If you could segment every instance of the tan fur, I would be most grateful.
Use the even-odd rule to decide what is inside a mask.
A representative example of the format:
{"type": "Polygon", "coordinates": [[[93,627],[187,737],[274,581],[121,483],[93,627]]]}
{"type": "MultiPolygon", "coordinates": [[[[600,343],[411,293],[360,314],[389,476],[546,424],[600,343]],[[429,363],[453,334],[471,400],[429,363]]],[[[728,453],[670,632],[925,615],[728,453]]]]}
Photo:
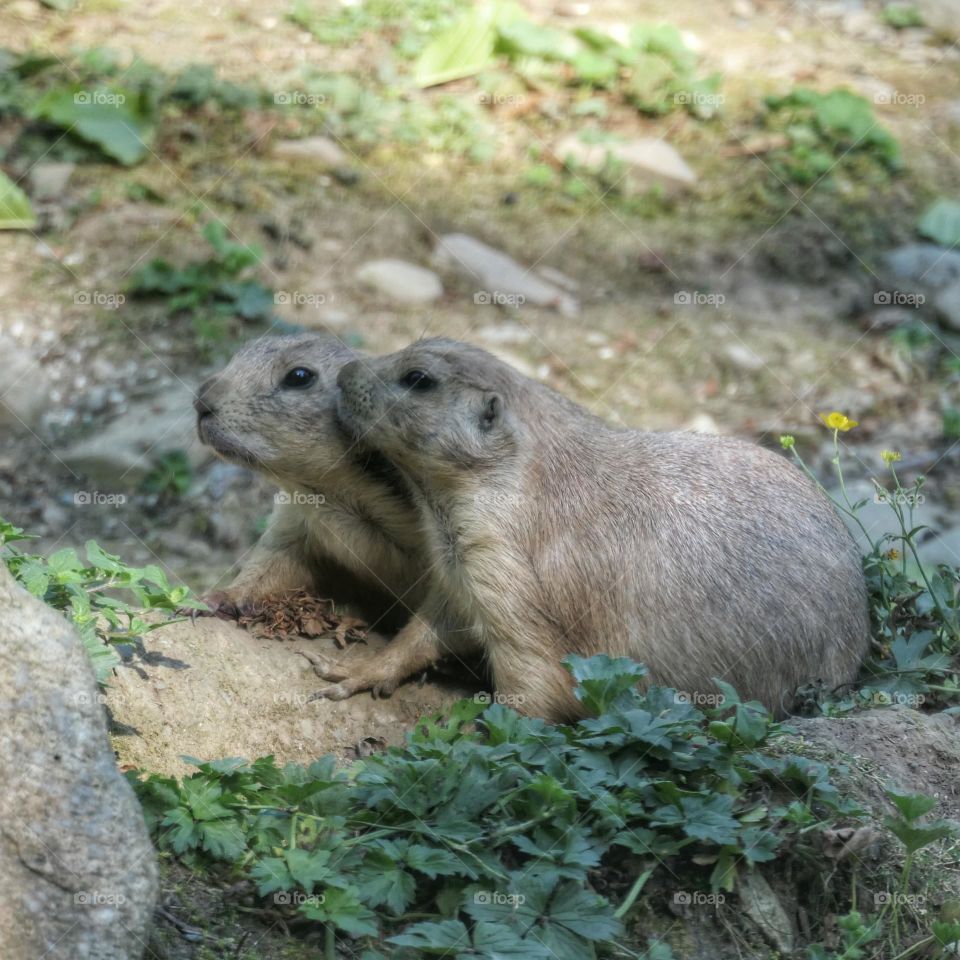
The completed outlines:
{"type": "Polygon", "coordinates": [[[417,513],[405,485],[392,467],[358,448],[335,421],[336,374],[356,353],[335,339],[319,335],[264,338],[245,345],[222,372],[205,381],[195,399],[200,438],[226,460],[247,466],[273,480],[281,489],[267,529],[227,589],[211,595],[212,606],[225,611],[241,609],[271,595],[303,589],[352,601],[376,625],[394,626],[411,621],[391,644],[388,658],[351,658],[350,678],[332,658],[316,657],[315,668],[326,680],[343,681],[321,693],[335,699],[369,687],[388,692],[401,679],[438,659],[436,638],[425,621],[413,616],[427,593],[427,561],[417,513]],[[305,388],[283,387],[283,377],[296,366],[315,372],[317,381],[305,388]]]}
{"type": "Polygon", "coordinates": [[[832,687],[853,679],[870,640],[866,596],[858,551],[840,519],[817,487],[782,457],[746,442],[685,433],[652,433],[616,428],[473,346],[446,340],[428,340],[386,357],[355,360],[341,370],[339,418],[363,442],[397,464],[415,492],[435,566],[431,593],[423,609],[448,645],[463,637],[479,639],[491,663],[497,691],[534,715],[567,720],[580,712],[561,658],[566,654],[628,656],[647,663],[652,679],[709,703],[717,676],[780,714],[790,705],[796,686],[816,681],[832,687]],[[402,382],[412,370],[427,373],[436,385],[416,390],[402,382]]]}

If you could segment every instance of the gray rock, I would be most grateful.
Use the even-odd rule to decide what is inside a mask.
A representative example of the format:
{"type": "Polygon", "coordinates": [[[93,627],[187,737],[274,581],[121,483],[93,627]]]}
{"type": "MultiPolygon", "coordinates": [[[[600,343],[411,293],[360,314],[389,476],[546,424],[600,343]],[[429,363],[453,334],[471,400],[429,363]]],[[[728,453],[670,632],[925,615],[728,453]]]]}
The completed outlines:
{"type": "Polygon", "coordinates": [[[232,488],[249,483],[250,475],[249,471],[237,465],[221,461],[217,461],[211,466],[207,475],[206,490],[212,499],[221,500],[232,488]]]}
{"type": "Polygon", "coordinates": [[[34,358],[9,338],[0,337],[0,426],[15,431],[33,431],[37,426],[41,415],[46,408],[51,386],[44,370],[34,358]]]}
{"type": "Polygon", "coordinates": [[[748,373],[757,372],[767,366],[767,361],[745,344],[736,342],[727,345],[724,350],[727,361],[736,370],[748,373]]]}
{"type": "Polygon", "coordinates": [[[212,451],[200,444],[196,434],[195,416],[192,405],[193,391],[191,387],[179,383],[157,397],[131,402],[126,412],[89,437],[81,440],[57,454],[61,461],[82,476],[104,484],[107,489],[122,489],[137,485],[155,466],[158,459],[177,450],[184,450],[195,469],[213,459],[212,451]]]}
{"type": "Polygon", "coordinates": [[[904,245],[887,252],[883,257],[883,262],[894,278],[921,284],[932,289],[939,289],[960,278],[960,252],[947,250],[933,243],[918,243],[904,245]]]}
{"type": "Polygon", "coordinates": [[[950,40],[955,41],[960,40],[960,9],[955,0],[915,0],[915,4],[920,12],[926,26],[950,40]]]}
{"type": "Polygon", "coordinates": [[[520,307],[526,304],[554,307],[570,317],[579,313],[579,305],[571,295],[556,285],[544,279],[506,254],[468,235],[458,233],[440,236],[434,255],[435,262],[440,266],[454,269],[478,284],[479,289],[474,291],[474,302],[479,305],[494,305],[520,307]]]}
{"type": "Polygon", "coordinates": [[[642,138],[625,142],[586,143],[575,133],[562,138],[553,151],[562,162],[571,161],[588,170],[597,171],[603,168],[608,157],[626,165],[626,186],[635,189],[645,189],[656,184],[675,189],[688,189],[697,183],[697,176],[676,149],[665,141],[657,138],[642,138]]]}
{"type": "Polygon", "coordinates": [[[788,955],[794,952],[796,938],[791,921],[779,899],[764,876],[757,870],[744,870],[738,876],[737,890],[745,913],[759,928],[764,937],[782,954],[788,955]]]}
{"type": "Polygon", "coordinates": [[[443,295],[443,287],[439,277],[432,271],[400,259],[382,259],[365,263],[356,271],[356,277],[360,282],[385,294],[398,302],[412,304],[421,304],[433,302],[443,295]]]}
{"type": "Polygon", "coordinates": [[[296,140],[283,140],[276,143],[273,148],[273,156],[286,159],[300,160],[328,168],[337,168],[348,164],[350,158],[342,148],[334,141],[329,138],[321,136],[314,136],[296,140]]]}
{"type": "Polygon", "coordinates": [[[33,166],[29,172],[28,179],[31,196],[37,201],[50,201],[60,199],[65,191],[76,165],[70,162],[43,162],[33,166]]]}
{"type": "Polygon", "coordinates": [[[956,331],[960,331],[960,280],[957,280],[937,292],[934,299],[934,304],[938,318],[946,325],[956,331]]]}
{"type": "Polygon", "coordinates": [[[0,903],[0,943],[4,960],[131,960],[142,956],[157,892],[156,862],[138,802],[118,770],[107,734],[102,703],[88,660],[76,631],[58,614],[21,588],[0,562],[0,726],[5,734],[0,739],[0,903]]]}

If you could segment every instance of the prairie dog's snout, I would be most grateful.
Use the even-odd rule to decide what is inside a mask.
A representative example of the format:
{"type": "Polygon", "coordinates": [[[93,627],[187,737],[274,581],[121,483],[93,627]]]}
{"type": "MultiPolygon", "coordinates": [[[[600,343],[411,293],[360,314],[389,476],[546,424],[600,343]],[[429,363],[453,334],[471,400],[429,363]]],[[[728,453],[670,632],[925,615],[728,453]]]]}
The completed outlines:
{"type": "Polygon", "coordinates": [[[200,385],[193,399],[193,405],[198,417],[198,428],[205,417],[211,416],[216,413],[217,405],[216,390],[218,377],[212,375],[200,385]]]}
{"type": "Polygon", "coordinates": [[[370,364],[362,360],[353,360],[345,365],[339,372],[337,379],[338,390],[337,411],[338,417],[343,424],[352,429],[360,428],[374,414],[374,392],[372,388],[376,376],[370,364]]]}

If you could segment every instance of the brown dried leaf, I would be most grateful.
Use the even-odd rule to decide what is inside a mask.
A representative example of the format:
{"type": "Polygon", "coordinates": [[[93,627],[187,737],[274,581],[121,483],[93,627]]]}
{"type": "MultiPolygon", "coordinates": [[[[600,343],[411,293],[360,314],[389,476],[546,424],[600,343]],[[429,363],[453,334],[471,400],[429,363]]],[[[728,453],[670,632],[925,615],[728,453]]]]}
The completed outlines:
{"type": "Polygon", "coordinates": [[[262,598],[253,610],[246,611],[240,616],[238,623],[261,637],[279,639],[291,639],[297,637],[317,638],[332,637],[340,649],[366,636],[366,624],[359,619],[335,613],[333,600],[319,598],[306,592],[291,593],[262,598]]]}

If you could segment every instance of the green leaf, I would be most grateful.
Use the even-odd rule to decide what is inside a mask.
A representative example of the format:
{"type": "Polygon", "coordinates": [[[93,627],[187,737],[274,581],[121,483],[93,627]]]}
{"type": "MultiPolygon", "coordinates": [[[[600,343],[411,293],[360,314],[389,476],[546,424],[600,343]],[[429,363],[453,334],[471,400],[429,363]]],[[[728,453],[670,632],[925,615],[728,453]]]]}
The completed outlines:
{"type": "Polygon", "coordinates": [[[289,872],[294,881],[298,884],[308,893],[312,893],[316,885],[328,880],[331,876],[332,872],[328,865],[331,854],[329,850],[320,850],[310,851],[299,849],[293,849],[286,852],[286,861],[289,872]]]}
{"type": "Polygon", "coordinates": [[[200,844],[200,835],[197,825],[187,810],[179,806],[177,809],[169,811],[162,821],[161,826],[171,828],[167,831],[166,838],[175,852],[179,854],[200,844]]]}
{"type": "Polygon", "coordinates": [[[599,941],[611,940],[622,934],[622,924],[614,917],[612,908],[604,898],[583,888],[578,883],[566,882],[558,888],[549,904],[549,919],[552,924],[561,924],[574,934],[588,940],[599,941]]]}
{"type": "Polygon", "coordinates": [[[956,824],[946,821],[936,821],[929,824],[919,825],[913,825],[894,818],[885,818],[884,824],[904,845],[908,853],[913,853],[941,839],[958,835],[958,829],[956,824]]]}
{"type": "Polygon", "coordinates": [[[605,655],[599,655],[588,659],[575,655],[570,655],[562,661],[578,685],[575,694],[589,711],[599,714],[604,712],[623,694],[635,688],[637,684],[648,672],[646,667],[627,658],[611,658],[605,655]]]}
{"type": "Polygon", "coordinates": [[[125,165],[133,165],[145,157],[152,134],[152,126],[137,94],[118,88],[88,89],[77,85],[67,88],[59,88],[49,91],[34,105],[34,115],[58,126],[101,149],[105,154],[125,165]]]}
{"type": "Polygon", "coordinates": [[[923,16],[913,3],[905,2],[893,2],[887,4],[882,12],[881,17],[884,22],[895,29],[904,29],[924,26],[923,16]]]}
{"type": "Polygon", "coordinates": [[[923,236],[944,247],[952,247],[960,243],[960,202],[945,198],[939,198],[923,214],[917,223],[917,230],[923,236]]]}
{"type": "Polygon", "coordinates": [[[496,35],[496,21],[498,12],[496,4],[481,4],[463,15],[452,25],[428,44],[417,59],[414,69],[414,80],[419,87],[424,88],[471,76],[483,70],[492,62],[496,35]]]}
{"type": "Polygon", "coordinates": [[[353,889],[341,889],[328,887],[320,901],[309,900],[299,906],[299,911],[309,918],[325,923],[331,923],[353,936],[376,936],[378,932],[375,914],[361,903],[357,891],[353,889]]]}
{"type": "Polygon", "coordinates": [[[433,879],[440,875],[456,875],[463,872],[464,866],[462,859],[446,849],[428,847],[421,845],[412,845],[406,855],[406,862],[413,868],[433,879]]]}
{"type": "Polygon", "coordinates": [[[546,944],[539,942],[534,934],[526,938],[506,924],[500,924],[487,921],[478,921],[475,925],[473,933],[473,948],[479,956],[493,960],[546,960],[552,956],[546,944]]]}
{"type": "Polygon", "coordinates": [[[395,945],[415,948],[425,954],[448,955],[450,951],[463,948],[469,945],[470,939],[465,925],[460,920],[445,920],[437,922],[425,921],[411,925],[401,934],[388,938],[387,942],[395,945]]]}
{"type": "Polygon", "coordinates": [[[97,634],[93,622],[88,629],[79,629],[80,634],[83,645],[94,671],[95,678],[98,684],[104,683],[111,675],[116,667],[121,663],[121,659],[117,652],[97,634]]]}
{"type": "Polygon", "coordinates": [[[522,19],[517,19],[510,22],[501,22],[497,34],[497,50],[513,58],[531,57],[549,61],[570,61],[578,51],[578,45],[574,37],[565,31],[551,28],[522,19]]]}
{"type": "Polygon", "coordinates": [[[246,839],[241,829],[233,819],[224,819],[200,822],[197,826],[203,849],[207,851],[216,858],[231,861],[239,859],[246,850],[246,839]]]}
{"type": "Polygon", "coordinates": [[[250,869],[250,876],[257,884],[258,893],[262,896],[281,890],[286,890],[292,888],[294,884],[293,878],[290,874],[285,860],[278,857],[263,857],[250,869]]]}
{"type": "Polygon", "coordinates": [[[680,797],[679,806],[673,805],[665,806],[655,810],[651,823],[655,826],[677,826],[688,836],[697,839],[709,841],[721,846],[731,845],[737,842],[738,821],[732,816],[733,797],[726,794],[716,794],[707,798],[699,797],[680,797]]]}
{"type": "Polygon", "coordinates": [[[938,943],[942,946],[946,946],[960,942],[960,922],[952,921],[934,921],[931,926],[932,933],[938,943]]]}
{"type": "Polygon", "coordinates": [[[196,820],[217,820],[229,815],[230,811],[220,802],[223,792],[222,787],[216,783],[212,783],[203,776],[196,775],[183,780],[182,791],[185,804],[189,807],[196,820]]]}
{"type": "Polygon", "coordinates": [[[904,819],[910,821],[918,819],[933,809],[937,802],[935,798],[922,794],[901,793],[893,789],[886,789],[884,792],[886,796],[894,805],[904,819]]]}
{"type": "MultiPolygon", "coordinates": [[[[365,903],[371,907],[385,905],[395,915],[401,914],[413,901],[417,887],[416,878],[397,863],[398,852],[390,856],[381,851],[374,850],[368,856],[362,870],[358,873],[357,882],[365,903]]],[[[395,846],[387,841],[380,841],[385,849],[395,846]]]]}
{"type": "Polygon", "coordinates": [[[36,220],[29,200],[24,191],[20,188],[0,170],[0,229],[33,229],[36,225],[36,220]]]}

